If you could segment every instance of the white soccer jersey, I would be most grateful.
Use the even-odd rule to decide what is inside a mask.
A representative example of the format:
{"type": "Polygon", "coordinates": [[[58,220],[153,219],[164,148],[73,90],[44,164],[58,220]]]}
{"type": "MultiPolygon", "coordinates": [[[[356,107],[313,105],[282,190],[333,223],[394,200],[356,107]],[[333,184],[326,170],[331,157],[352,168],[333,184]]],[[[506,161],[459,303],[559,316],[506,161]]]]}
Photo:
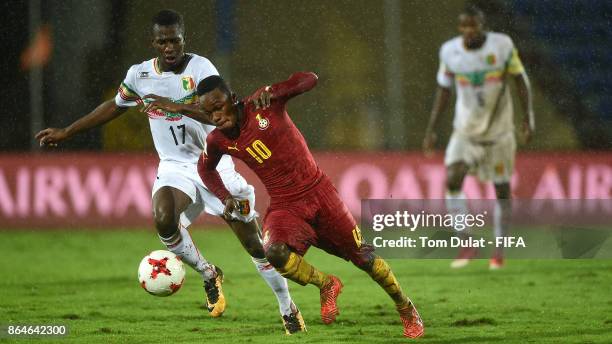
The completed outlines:
{"type": "MultiPolygon", "coordinates": [[[[169,98],[174,102],[190,104],[195,102],[197,98],[196,88],[199,82],[209,76],[219,74],[209,59],[190,53],[191,57],[183,73],[177,74],[170,72],[162,72],[158,67],[156,58],[132,66],[128,71],[124,81],[119,88],[115,99],[116,105],[124,107],[143,106],[149,101],[142,98],[150,93],[169,98]]],[[[147,112],[153,141],[161,162],[172,162],[196,164],[202,152],[205,148],[206,137],[215,127],[203,124],[193,119],[177,113],[170,113],[159,110],[147,112]]],[[[219,171],[235,168],[230,156],[224,156],[217,167],[219,171]]]]}
{"type": "Polygon", "coordinates": [[[504,73],[514,75],[523,73],[524,69],[511,38],[502,33],[488,32],[483,46],[476,50],[467,50],[463,44],[463,38],[459,36],[444,43],[440,50],[440,65],[437,75],[437,81],[440,86],[449,88],[454,86],[457,96],[453,126],[456,133],[477,141],[491,141],[514,129],[513,120],[513,108],[509,88],[505,87],[504,94],[500,96],[502,88],[504,73]],[[498,101],[497,110],[493,111],[498,101]]]}

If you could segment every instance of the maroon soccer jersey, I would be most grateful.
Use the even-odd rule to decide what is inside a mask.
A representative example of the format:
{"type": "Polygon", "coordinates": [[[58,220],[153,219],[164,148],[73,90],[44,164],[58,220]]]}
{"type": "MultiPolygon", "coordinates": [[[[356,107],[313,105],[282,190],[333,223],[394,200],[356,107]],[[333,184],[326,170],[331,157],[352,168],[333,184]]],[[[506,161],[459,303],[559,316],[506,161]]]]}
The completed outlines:
{"type": "Polygon", "coordinates": [[[316,85],[317,76],[312,73],[295,73],[287,81],[270,86],[273,99],[269,108],[265,110],[256,110],[251,103],[251,99],[257,99],[265,88],[262,88],[244,100],[244,119],[241,123],[239,136],[232,139],[216,128],[207,138],[207,156],[203,155],[198,164],[198,172],[209,189],[223,201],[230,195],[223,183],[216,169],[216,165],[223,154],[228,154],[244,161],[259,177],[267,189],[271,197],[270,206],[264,220],[263,237],[263,246],[266,251],[272,244],[279,243],[285,244],[300,255],[304,255],[310,246],[314,245],[330,253],[351,261],[360,267],[372,259],[371,254],[373,247],[362,242],[362,237],[356,222],[339,196],[328,177],[325,176],[316,164],[302,136],[289,117],[286,111],[286,101],[294,96],[307,91],[316,85]]]}
{"type": "Polygon", "coordinates": [[[320,181],[322,174],[307,146],[305,140],[288,115],[286,109],[286,101],[316,86],[317,76],[313,73],[302,72],[293,74],[288,80],[271,86],[272,99],[271,106],[264,110],[255,108],[249,100],[259,97],[264,88],[262,88],[243,100],[243,115],[239,136],[233,140],[217,129],[208,135],[206,153],[198,168],[201,176],[208,188],[222,200],[226,199],[229,195],[215,167],[223,154],[231,155],[245,162],[259,177],[265,186],[271,198],[272,203],[285,199],[294,198],[313,188],[320,181]]]}

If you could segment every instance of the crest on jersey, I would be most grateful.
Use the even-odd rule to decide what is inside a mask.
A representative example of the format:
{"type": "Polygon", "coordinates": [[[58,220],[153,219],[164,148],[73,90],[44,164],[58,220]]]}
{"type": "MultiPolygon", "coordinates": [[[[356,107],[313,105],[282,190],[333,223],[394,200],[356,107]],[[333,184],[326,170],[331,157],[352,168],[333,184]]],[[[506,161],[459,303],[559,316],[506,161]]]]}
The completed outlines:
{"type": "Polygon", "coordinates": [[[191,91],[191,90],[195,89],[195,82],[191,76],[186,76],[181,79],[182,83],[182,86],[185,91],[191,91]]]}
{"type": "Polygon", "coordinates": [[[258,114],[257,113],[256,118],[258,121],[258,126],[260,130],[264,130],[268,128],[270,123],[268,119],[264,117],[260,114],[258,114]]]}
{"type": "Polygon", "coordinates": [[[239,208],[239,212],[242,216],[246,216],[250,213],[250,209],[251,211],[250,205],[248,198],[247,200],[238,200],[239,208]]]}
{"type": "Polygon", "coordinates": [[[496,61],[496,55],[494,54],[490,54],[486,56],[486,63],[490,65],[495,65],[496,61]]]}

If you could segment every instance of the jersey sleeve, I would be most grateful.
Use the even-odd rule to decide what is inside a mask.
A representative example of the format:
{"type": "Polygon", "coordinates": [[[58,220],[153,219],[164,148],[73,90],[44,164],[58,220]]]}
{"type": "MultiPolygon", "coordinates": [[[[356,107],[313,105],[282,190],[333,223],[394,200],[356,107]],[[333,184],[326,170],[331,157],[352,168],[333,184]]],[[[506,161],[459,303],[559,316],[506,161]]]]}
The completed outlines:
{"type": "Polygon", "coordinates": [[[196,85],[202,80],[210,76],[215,75],[219,75],[218,71],[211,61],[206,58],[202,57],[198,57],[198,65],[195,83],[196,83],[196,85]]]}
{"type": "Polygon", "coordinates": [[[317,85],[318,77],[314,72],[298,72],[291,75],[286,81],[271,85],[271,90],[270,90],[275,98],[285,101],[296,96],[309,91],[317,85]]]}
{"type": "Polygon", "coordinates": [[[446,88],[452,88],[454,80],[454,75],[448,68],[444,60],[444,46],[440,49],[439,58],[440,62],[438,70],[436,79],[439,86],[446,88]]]}
{"type": "Polygon", "coordinates": [[[120,85],[118,89],[117,93],[115,97],[115,102],[117,106],[124,107],[131,107],[136,106],[142,101],[140,97],[135,90],[136,73],[137,65],[133,65],[128,71],[124,80],[120,85]]]}
{"type": "Polygon", "coordinates": [[[207,140],[206,152],[202,153],[199,159],[197,167],[199,175],[206,187],[222,201],[226,199],[231,195],[225,186],[216,168],[223,154],[218,148],[218,146],[214,140],[214,135],[208,135],[207,140]]]}
{"type": "Polygon", "coordinates": [[[513,74],[511,75],[516,75],[524,73],[524,67],[519,57],[517,49],[513,47],[508,65],[508,73],[513,74]]]}
{"type": "Polygon", "coordinates": [[[261,87],[245,100],[248,102],[258,98],[264,90],[268,89],[272,94],[272,100],[284,104],[290,99],[296,96],[309,91],[317,85],[318,77],[314,72],[296,72],[290,76],[287,80],[268,86],[261,87]]]}
{"type": "Polygon", "coordinates": [[[518,75],[524,73],[524,67],[519,57],[518,52],[511,38],[505,34],[501,37],[503,37],[503,45],[507,52],[507,58],[506,62],[507,66],[507,72],[512,75],[518,75]]]}

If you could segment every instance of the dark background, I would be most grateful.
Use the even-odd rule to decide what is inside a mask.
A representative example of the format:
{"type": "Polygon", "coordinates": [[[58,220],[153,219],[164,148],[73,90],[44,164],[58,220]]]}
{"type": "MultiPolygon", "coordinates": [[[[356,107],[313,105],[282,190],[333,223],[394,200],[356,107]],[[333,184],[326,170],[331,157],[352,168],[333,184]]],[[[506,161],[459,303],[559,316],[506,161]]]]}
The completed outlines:
{"type": "MultiPolygon", "coordinates": [[[[86,114],[103,101],[112,97],[129,67],[155,56],[150,44],[151,17],[161,9],[170,7],[185,15],[187,50],[208,57],[242,96],[262,85],[283,80],[295,70],[314,70],[320,77],[319,86],[307,95],[298,98],[290,105],[290,113],[314,150],[419,150],[429,115],[434,92],[439,48],[443,42],[456,35],[457,16],[467,1],[231,1],[81,1],[7,1],[2,4],[4,57],[2,63],[3,84],[0,135],[0,151],[25,151],[38,149],[32,134],[46,126],[61,127],[86,114]],[[37,34],[46,27],[51,35],[44,41],[51,53],[40,63],[24,67],[22,63],[26,50],[35,44],[37,34]]],[[[612,145],[612,100],[610,96],[612,44],[611,25],[612,3],[604,0],[578,1],[476,1],[486,13],[488,28],[509,34],[513,39],[534,86],[538,136],[526,149],[543,150],[610,149],[612,145]]],[[[59,148],[67,150],[147,151],[153,150],[146,116],[132,110],[107,126],[78,135],[59,148]]],[[[439,147],[443,147],[451,130],[452,110],[441,119],[439,147]]],[[[523,116],[517,105],[515,118],[523,116]]]]}

